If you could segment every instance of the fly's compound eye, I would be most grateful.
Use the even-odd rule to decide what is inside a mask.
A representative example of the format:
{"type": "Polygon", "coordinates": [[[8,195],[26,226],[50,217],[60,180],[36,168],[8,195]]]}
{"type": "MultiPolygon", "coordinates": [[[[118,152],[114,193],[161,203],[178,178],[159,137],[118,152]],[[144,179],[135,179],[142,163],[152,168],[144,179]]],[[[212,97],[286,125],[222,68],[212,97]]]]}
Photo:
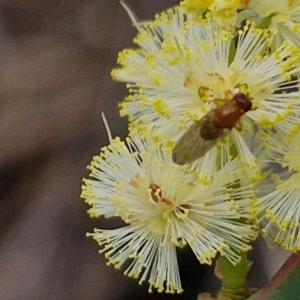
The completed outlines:
{"type": "Polygon", "coordinates": [[[233,97],[234,100],[239,107],[239,108],[245,112],[248,112],[252,107],[252,103],[249,97],[246,95],[242,93],[236,93],[233,97]]]}

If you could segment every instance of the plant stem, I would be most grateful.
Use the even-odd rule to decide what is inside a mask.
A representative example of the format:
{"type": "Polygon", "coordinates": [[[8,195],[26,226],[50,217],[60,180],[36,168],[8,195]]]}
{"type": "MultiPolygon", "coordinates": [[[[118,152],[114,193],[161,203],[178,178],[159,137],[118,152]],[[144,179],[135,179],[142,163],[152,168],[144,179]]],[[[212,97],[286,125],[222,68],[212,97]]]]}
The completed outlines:
{"type": "Polygon", "coordinates": [[[248,295],[248,289],[246,283],[246,279],[248,272],[249,266],[249,262],[247,258],[247,253],[241,253],[241,260],[235,265],[234,265],[224,257],[219,257],[219,265],[222,283],[222,287],[217,299],[223,300],[227,299],[238,300],[245,299],[248,295]]]}

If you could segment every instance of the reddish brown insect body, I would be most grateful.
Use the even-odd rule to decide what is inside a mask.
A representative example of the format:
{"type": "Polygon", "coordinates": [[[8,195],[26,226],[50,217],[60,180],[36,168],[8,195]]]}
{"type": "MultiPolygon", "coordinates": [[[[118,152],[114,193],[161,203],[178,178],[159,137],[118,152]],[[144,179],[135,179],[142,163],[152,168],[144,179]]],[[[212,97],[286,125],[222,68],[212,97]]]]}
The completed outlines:
{"type": "Polygon", "coordinates": [[[233,128],[236,123],[242,115],[251,109],[252,105],[251,101],[250,100],[245,94],[241,93],[238,93],[233,96],[233,99],[227,102],[222,106],[214,110],[215,115],[214,116],[214,125],[218,128],[226,128],[230,129],[233,128]]]}
{"type": "Polygon", "coordinates": [[[213,109],[200,119],[200,121],[194,123],[180,138],[177,142],[173,150],[172,157],[174,162],[178,164],[185,164],[193,161],[201,157],[208,151],[222,138],[230,132],[230,131],[236,124],[242,115],[251,110],[252,104],[248,96],[242,93],[236,93],[231,100],[226,101],[225,104],[213,109]]]}

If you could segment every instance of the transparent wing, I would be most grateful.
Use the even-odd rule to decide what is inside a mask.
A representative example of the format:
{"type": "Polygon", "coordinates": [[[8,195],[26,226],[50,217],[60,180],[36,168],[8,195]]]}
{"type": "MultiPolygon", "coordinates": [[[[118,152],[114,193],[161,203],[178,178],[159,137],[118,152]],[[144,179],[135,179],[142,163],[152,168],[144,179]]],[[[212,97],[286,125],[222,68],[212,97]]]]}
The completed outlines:
{"type": "Polygon", "coordinates": [[[180,137],[175,146],[172,153],[172,158],[175,163],[180,164],[186,164],[192,162],[201,157],[215,145],[217,144],[220,139],[228,134],[230,131],[218,128],[213,125],[213,117],[210,115],[206,115],[198,122],[196,122],[180,137]]]}

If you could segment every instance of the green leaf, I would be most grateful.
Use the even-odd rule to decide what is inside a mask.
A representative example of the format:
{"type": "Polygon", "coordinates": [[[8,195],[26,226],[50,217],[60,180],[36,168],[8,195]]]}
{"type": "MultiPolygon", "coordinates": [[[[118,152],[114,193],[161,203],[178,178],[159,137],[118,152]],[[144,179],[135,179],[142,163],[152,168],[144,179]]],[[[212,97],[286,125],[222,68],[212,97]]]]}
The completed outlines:
{"type": "Polygon", "coordinates": [[[283,265],[266,286],[252,296],[247,299],[250,300],[295,300],[300,299],[300,252],[292,254],[283,265]]]}

